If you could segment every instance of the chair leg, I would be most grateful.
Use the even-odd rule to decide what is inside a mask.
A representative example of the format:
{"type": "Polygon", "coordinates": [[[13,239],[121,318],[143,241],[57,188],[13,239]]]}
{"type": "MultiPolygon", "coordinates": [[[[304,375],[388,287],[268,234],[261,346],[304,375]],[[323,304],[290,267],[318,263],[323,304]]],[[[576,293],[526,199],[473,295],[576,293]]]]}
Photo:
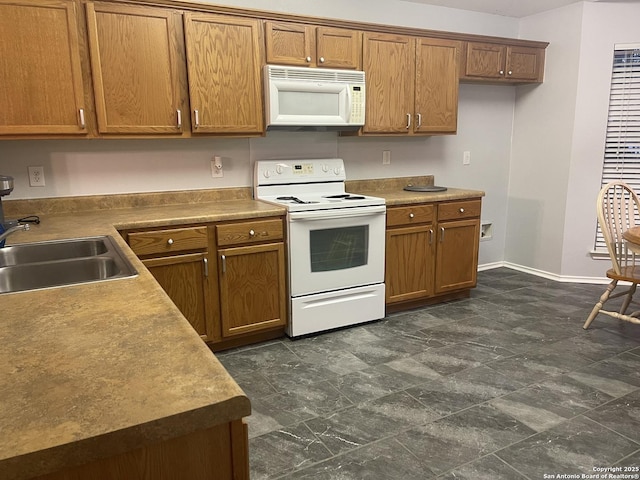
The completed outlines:
{"type": "Polygon", "coordinates": [[[608,286],[607,288],[600,298],[597,304],[595,305],[585,323],[583,326],[583,329],[588,329],[588,328],[599,312],[608,299],[612,292],[616,288],[618,281],[614,279],[608,286]]]}
{"type": "Polygon", "coordinates": [[[634,294],[636,290],[637,284],[633,283],[635,284],[632,284],[627,294],[619,312],[620,314],[624,315],[626,312],[632,300],[634,294]]]}

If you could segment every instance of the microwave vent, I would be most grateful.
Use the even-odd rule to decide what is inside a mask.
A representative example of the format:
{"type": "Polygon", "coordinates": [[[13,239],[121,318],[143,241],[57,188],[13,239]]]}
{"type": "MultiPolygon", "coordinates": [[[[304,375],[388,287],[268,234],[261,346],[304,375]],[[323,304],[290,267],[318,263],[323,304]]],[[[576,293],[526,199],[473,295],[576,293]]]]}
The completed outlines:
{"type": "Polygon", "coordinates": [[[299,81],[315,81],[328,82],[351,83],[364,83],[365,79],[365,74],[361,71],[352,71],[330,70],[319,68],[303,68],[289,67],[267,66],[269,78],[273,79],[299,81]]]}

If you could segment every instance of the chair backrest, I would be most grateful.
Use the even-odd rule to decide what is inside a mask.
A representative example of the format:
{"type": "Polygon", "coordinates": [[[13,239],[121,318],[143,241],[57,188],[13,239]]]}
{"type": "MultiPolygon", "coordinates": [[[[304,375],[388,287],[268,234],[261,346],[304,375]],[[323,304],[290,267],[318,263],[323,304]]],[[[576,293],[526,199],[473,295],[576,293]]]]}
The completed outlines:
{"type": "Polygon", "coordinates": [[[628,249],[627,244],[622,236],[623,232],[635,226],[640,212],[640,200],[631,187],[622,181],[615,181],[607,184],[602,188],[598,196],[597,205],[598,220],[612,263],[614,271],[621,276],[622,268],[635,264],[635,254],[628,249]]]}

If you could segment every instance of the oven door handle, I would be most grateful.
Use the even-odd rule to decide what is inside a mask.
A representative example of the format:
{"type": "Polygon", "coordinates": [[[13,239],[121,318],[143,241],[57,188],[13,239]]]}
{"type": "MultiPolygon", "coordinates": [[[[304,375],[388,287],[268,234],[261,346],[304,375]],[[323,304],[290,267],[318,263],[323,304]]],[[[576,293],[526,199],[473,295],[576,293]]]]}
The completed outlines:
{"type": "Polygon", "coordinates": [[[378,206],[347,208],[298,212],[289,212],[289,219],[291,222],[300,221],[311,221],[333,219],[340,219],[365,216],[382,215],[386,214],[386,205],[378,206]]]}

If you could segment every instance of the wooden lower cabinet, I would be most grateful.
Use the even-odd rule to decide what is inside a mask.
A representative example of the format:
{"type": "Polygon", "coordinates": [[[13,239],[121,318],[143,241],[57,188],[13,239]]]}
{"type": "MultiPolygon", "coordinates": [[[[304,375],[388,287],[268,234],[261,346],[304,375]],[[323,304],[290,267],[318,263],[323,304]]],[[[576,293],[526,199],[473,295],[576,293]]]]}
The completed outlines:
{"type": "Polygon", "coordinates": [[[276,217],[181,227],[134,230],[122,232],[129,245],[200,336],[215,351],[284,335],[287,317],[286,273],[283,217],[276,217]]]}
{"type": "Polygon", "coordinates": [[[252,245],[218,250],[220,260],[219,271],[221,318],[222,334],[223,338],[278,327],[284,327],[286,322],[286,305],[284,247],[283,242],[263,245],[252,245]]]}
{"type": "Polygon", "coordinates": [[[479,218],[439,223],[439,239],[435,264],[435,294],[476,287],[480,225],[479,218]]]}
{"type": "Polygon", "coordinates": [[[143,263],[200,336],[206,341],[213,340],[213,328],[207,314],[210,309],[209,302],[208,259],[207,252],[148,259],[142,261],[143,263]]]}
{"type": "Polygon", "coordinates": [[[211,293],[212,289],[209,274],[209,250],[208,231],[205,225],[191,227],[171,228],[126,232],[124,236],[132,249],[203,340],[212,342],[216,337],[214,303],[211,293]]]}
{"type": "Polygon", "coordinates": [[[419,204],[387,208],[386,259],[385,281],[387,310],[394,311],[463,296],[468,296],[469,289],[476,286],[478,257],[481,199],[467,200],[428,204],[419,204]]]}
{"type": "Polygon", "coordinates": [[[387,305],[400,304],[431,297],[433,293],[435,247],[434,238],[435,206],[431,204],[418,204],[407,206],[391,207],[387,208],[387,221],[385,267],[385,288],[387,305]]]}
{"type": "Polygon", "coordinates": [[[117,455],[94,461],[84,465],[67,468],[61,471],[37,477],[33,480],[155,480],[184,479],[249,480],[248,445],[248,433],[247,426],[241,419],[233,421],[128,451],[117,455]]]}
{"type": "Polygon", "coordinates": [[[283,330],[286,323],[287,311],[284,242],[284,226],[282,217],[275,219],[254,219],[247,221],[225,223],[216,225],[216,239],[218,250],[218,275],[220,298],[221,326],[223,340],[263,331],[278,329],[283,330]]]}

